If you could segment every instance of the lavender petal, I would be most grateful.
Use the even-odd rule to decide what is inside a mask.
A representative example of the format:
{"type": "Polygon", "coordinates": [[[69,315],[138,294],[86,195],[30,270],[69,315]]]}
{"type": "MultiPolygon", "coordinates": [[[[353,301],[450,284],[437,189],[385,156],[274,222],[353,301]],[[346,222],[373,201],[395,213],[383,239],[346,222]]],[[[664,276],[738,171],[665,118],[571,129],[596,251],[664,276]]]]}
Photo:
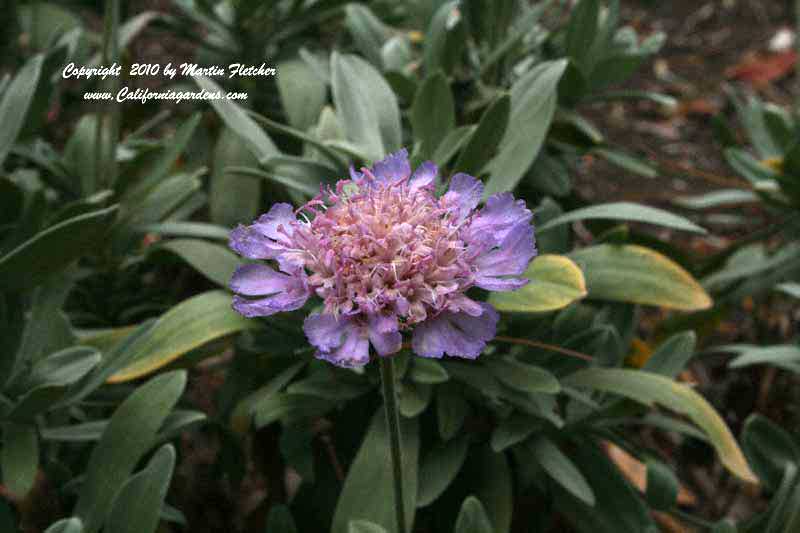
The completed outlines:
{"type": "Polygon", "coordinates": [[[374,163],[372,171],[380,183],[395,183],[407,179],[411,172],[410,164],[408,158],[408,151],[404,148],[389,155],[381,161],[374,163]]]}
{"type": "Polygon", "coordinates": [[[492,235],[498,243],[502,242],[513,228],[520,224],[528,224],[532,218],[531,210],[527,209],[523,200],[514,200],[513,194],[505,192],[492,195],[488,198],[485,205],[475,216],[470,223],[469,234],[478,237],[485,235],[492,235]]]}
{"type": "Polygon", "coordinates": [[[504,278],[522,275],[536,252],[533,229],[527,222],[515,226],[509,231],[499,247],[492,249],[476,259],[475,264],[477,268],[475,283],[477,286],[488,290],[503,291],[513,290],[525,284],[523,280],[509,280],[504,278]]]}
{"type": "Polygon", "coordinates": [[[433,187],[438,173],[438,168],[436,164],[430,161],[425,161],[417,167],[409,182],[409,188],[413,191],[426,187],[433,187]]]}
{"type": "Polygon", "coordinates": [[[448,192],[443,195],[441,199],[445,206],[453,213],[455,221],[459,222],[465,219],[473,211],[480,201],[484,188],[482,182],[471,176],[463,173],[457,173],[451,179],[448,192]]]}
{"type": "Polygon", "coordinates": [[[277,272],[268,266],[260,264],[246,264],[238,267],[234,273],[230,282],[230,287],[233,292],[249,296],[253,296],[268,295],[288,290],[292,285],[293,281],[291,276],[277,272]]]}
{"type": "Polygon", "coordinates": [[[418,356],[439,358],[445,355],[474,359],[478,357],[488,341],[494,337],[499,316],[491,305],[482,302],[483,313],[476,317],[461,312],[457,313],[446,312],[417,326],[412,337],[412,349],[418,356]]]}
{"type": "Polygon", "coordinates": [[[375,314],[370,316],[368,323],[368,331],[370,342],[380,356],[385,356],[395,353],[401,349],[402,343],[402,336],[399,330],[399,324],[395,315],[389,315],[375,314]]]}

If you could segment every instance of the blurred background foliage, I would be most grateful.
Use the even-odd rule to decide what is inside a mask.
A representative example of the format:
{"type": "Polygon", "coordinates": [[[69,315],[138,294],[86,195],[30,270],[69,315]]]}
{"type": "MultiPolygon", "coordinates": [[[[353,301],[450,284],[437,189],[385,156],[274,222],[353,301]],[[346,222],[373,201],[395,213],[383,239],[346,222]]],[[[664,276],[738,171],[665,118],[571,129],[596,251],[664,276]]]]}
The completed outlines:
{"type": "Polygon", "coordinates": [[[64,532],[237,531],[367,533],[394,532],[386,432],[375,365],[354,372],[316,361],[298,325],[305,312],[248,321],[231,310],[227,283],[240,260],[226,248],[227,232],[281,200],[302,204],[326,185],[405,146],[415,163],[431,159],[440,167],[441,187],[456,170],[481,177],[488,193],[512,191],[534,209],[540,255],[530,266],[528,287],[490,298],[503,315],[496,338],[477,362],[399,357],[406,510],[413,531],[462,533],[703,531],[792,532],[800,529],[800,443],[795,428],[754,412],[732,433],[728,405],[695,389],[688,365],[698,354],[731,353],[726,372],[734,375],[758,367],[795,378],[800,368],[797,338],[757,331],[730,343],[715,342],[714,327],[748,303],[782,307],[800,297],[800,131],[795,110],[732,86],[720,111],[707,121],[737,186],[677,198],[661,208],[621,197],[606,201],[580,192],[575,180],[592,160],[644,181],[664,177],[663,165],[608,137],[595,117],[625,101],[674,112],[677,98],[655,90],[628,89],[629,79],[659,54],[669,35],[626,23],[618,0],[346,2],[335,0],[174,0],[170,2],[10,2],[4,13],[0,78],[0,473],[0,530],[64,532]],[[755,203],[772,220],[710,255],[675,245],[683,239],[713,238],[705,224],[716,207],[755,203]],[[249,99],[93,105],[83,93],[122,88],[245,91],[249,99]],[[127,74],[132,64],[274,65],[276,77],[134,77],[127,74]],[[745,514],[703,499],[702,480],[724,480],[725,499],[752,495],[745,514]],[[107,65],[122,64],[122,78],[62,79],[63,65],[107,65]]]}

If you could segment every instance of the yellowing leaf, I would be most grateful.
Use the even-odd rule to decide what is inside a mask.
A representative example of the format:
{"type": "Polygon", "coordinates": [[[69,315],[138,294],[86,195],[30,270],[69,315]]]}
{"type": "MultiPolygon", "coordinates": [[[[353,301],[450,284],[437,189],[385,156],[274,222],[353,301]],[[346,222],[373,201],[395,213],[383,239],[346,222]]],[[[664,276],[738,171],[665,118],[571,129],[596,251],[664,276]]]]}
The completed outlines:
{"type": "Polygon", "coordinates": [[[715,449],[723,465],[732,473],[741,479],[753,483],[758,483],[758,479],[752,471],[730,430],[720,416],[708,402],[690,387],[658,374],[636,370],[612,368],[592,368],[576,372],[563,380],[566,384],[620,395],[647,405],[659,404],[669,409],[687,416],[694,423],[707,435],[709,442],[715,449]]]}
{"type": "Polygon", "coordinates": [[[635,245],[620,245],[605,244],[588,247],[569,254],[581,267],[585,275],[589,298],[644,304],[691,311],[706,309],[712,306],[712,300],[691,274],[669,258],[653,250],[635,245]]]}
{"type": "Polygon", "coordinates": [[[210,291],[191,298],[177,305],[160,317],[153,327],[128,349],[135,352],[129,365],[109,378],[109,383],[117,383],[135,379],[152,372],[166,365],[195,348],[215,339],[246,329],[257,327],[259,322],[245,318],[231,309],[231,295],[222,291],[210,291]]]}
{"type": "Polygon", "coordinates": [[[489,300],[498,310],[513,312],[543,312],[556,310],[565,307],[574,301],[584,297],[587,293],[584,276],[580,268],[566,256],[548,254],[539,256],[531,264],[523,276],[531,280],[528,284],[517,291],[492,293],[489,300]]]}

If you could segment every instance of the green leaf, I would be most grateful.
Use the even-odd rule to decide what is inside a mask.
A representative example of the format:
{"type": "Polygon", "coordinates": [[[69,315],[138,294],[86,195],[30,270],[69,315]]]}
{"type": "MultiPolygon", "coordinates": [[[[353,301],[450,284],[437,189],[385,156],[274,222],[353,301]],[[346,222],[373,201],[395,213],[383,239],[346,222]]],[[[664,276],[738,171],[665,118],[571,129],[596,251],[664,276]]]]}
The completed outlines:
{"type": "Polygon", "coordinates": [[[84,533],[83,523],[78,517],[71,517],[60,520],[51,525],[44,533],[84,533]]]}
{"type": "Polygon", "coordinates": [[[669,113],[675,112],[678,107],[678,100],[671,96],[664,94],[650,91],[630,90],[618,90],[616,91],[606,91],[598,94],[588,95],[587,100],[592,101],[636,100],[642,100],[651,102],[658,105],[659,108],[669,113]]]}
{"type": "MultiPolygon", "coordinates": [[[[543,13],[551,6],[551,1],[547,0],[531,7],[520,17],[513,21],[513,25],[506,33],[501,42],[497,45],[480,65],[480,72],[481,78],[486,73],[501,60],[508,56],[508,53],[524,39],[526,35],[535,34],[537,28],[537,24],[543,13]]],[[[478,13],[475,17],[483,17],[483,13],[478,13]]],[[[471,19],[470,23],[472,26],[473,22],[471,19]]]]}
{"type": "Polygon", "coordinates": [[[737,529],[733,521],[729,519],[724,519],[715,523],[709,533],[737,533],[737,529]]]}
{"type": "Polygon", "coordinates": [[[25,384],[27,391],[8,414],[8,418],[17,421],[32,421],[35,416],[47,410],[63,406],[62,398],[67,391],[69,385],[76,383],[101,362],[101,354],[94,348],[79,346],[60,351],[53,354],[35,364],[25,384]]]}
{"type": "Polygon", "coordinates": [[[782,156],[783,149],[776,143],[767,126],[765,115],[764,103],[758,98],[752,95],[748,97],[746,102],[741,99],[738,94],[731,91],[729,95],[732,103],[734,104],[738,117],[753,145],[756,149],[761,159],[765,159],[782,156]]]}
{"type": "Polygon", "coordinates": [[[475,131],[476,126],[460,126],[453,130],[444,137],[439,144],[437,149],[431,159],[440,167],[447,164],[470,138],[471,134],[475,131]]]}
{"type": "Polygon", "coordinates": [[[461,428],[469,411],[469,405],[456,385],[446,385],[441,387],[437,387],[437,418],[440,436],[445,440],[449,440],[455,436],[461,428]]]}
{"type": "MultiPolygon", "coordinates": [[[[125,49],[137,35],[149,25],[152,21],[157,20],[163,17],[161,13],[153,11],[145,11],[130,18],[120,25],[118,35],[120,49],[125,49]]],[[[100,58],[97,59],[99,63],[100,58]]]]}
{"type": "Polygon", "coordinates": [[[459,61],[466,41],[466,30],[458,2],[444,2],[438,9],[432,18],[426,33],[424,42],[423,61],[426,73],[433,73],[440,69],[447,74],[451,74],[459,61]]]}
{"type": "Polygon", "coordinates": [[[307,181],[308,176],[301,176],[299,181],[297,178],[279,173],[275,171],[265,171],[257,168],[241,167],[232,166],[227,168],[227,173],[233,176],[250,179],[254,178],[266,180],[284,186],[291,191],[295,191],[307,196],[313,196],[319,193],[319,187],[307,181]]]}
{"type": "Polygon", "coordinates": [[[675,378],[684,368],[694,354],[696,343],[696,334],[692,331],[686,331],[672,336],[659,346],[659,347],[648,359],[642,368],[643,370],[663,375],[670,378],[675,378]]]}
{"type": "Polygon", "coordinates": [[[786,466],[781,484],[770,505],[770,517],[764,533],[788,533],[796,531],[800,525],[800,513],[798,513],[798,504],[800,501],[800,482],[798,482],[798,468],[796,464],[792,463],[786,466]]]}
{"type": "Polygon", "coordinates": [[[215,339],[247,329],[258,327],[258,322],[246,319],[231,309],[231,295],[222,291],[210,291],[193,297],[175,306],[159,318],[156,323],[119,357],[127,357],[130,362],[126,367],[116,373],[109,379],[109,383],[118,383],[135,379],[150,373],[168,364],[193,349],[215,339]]]}
{"type": "Polygon", "coordinates": [[[25,195],[22,188],[16,183],[5,177],[0,177],[0,227],[15,225],[23,212],[25,200],[25,195]]]}
{"type": "Polygon", "coordinates": [[[584,387],[600,391],[614,393],[651,406],[656,403],[686,416],[702,429],[717,452],[724,466],[732,473],[744,481],[758,483],[733,436],[725,423],[705,399],[687,385],[677,383],[666,377],[648,372],[625,369],[610,369],[592,368],[579,371],[564,380],[572,386],[584,387]]]}
{"type": "MultiPolygon", "coordinates": [[[[561,197],[568,195],[572,188],[572,181],[569,168],[563,158],[555,157],[551,156],[542,151],[527,174],[531,186],[547,195],[561,197]]],[[[569,228],[563,228],[564,232],[568,232],[569,228]]],[[[559,207],[559,212],[563,211],[559,207]]]]}
{"type": "Polygon", "coordinates": [[[366,156],[373,161],[378,161],[386,155],[399,149],[401,144],[401,132],[400,115],[396,96],[381,75],[368,63],[353,55],[344,55],[334,52],[331,59],[333,99],[339,116],[349,139],[365,152],[366,156]]]}
{"type": "Polygon", "coordinates": [[[516,390],[524,392],[534,393],[557,394],[561,389],[559,382],[551,373],[540,367],[508,359],[493,358],[488,360],[486,364],[493,375],[503,383],[516,390]]]}
{"type": "Polygon", "coordinates": [[[176,456],[175,451],[172,445],[168,444],[160,448],[154,455],[144,470],[130,478],[122,487],[116,497],[106,520],[106,530],[118,533],[155,533],[160,520],[160,513],[172,477],[176,456]]]}
{"type": "Polygon", "coordinates": [[[75,346],[55,353],[35,363],[27,380],[27,387],[33,387],[44,384],[67,385],[75,382],[83,377],[101,361],[101,355],[95,348],[84,346],[75,346]]]}
{"type": "Polygon", "coordinates": [[[364,520],[351,521],[348,529],[348,533],[387,533],[386,529],[372,522],[364,520]]]}
{"type": "Polygon", "coordinates": [[[324,157],[338,169],[342,172],[346,172],[347,168],[347,163],[337,151],[331,147],[335,146],[337,141],[342,142],[341,137],[337,136],[330,138],[312,135],[290,127],[253,112],[248,114],[268,129],[296,139],[307,144],[307,148],[313,148],[319,155],[324,157]]]}
{"type": "Polygon", "coordinates": [[[234,409],[230,417],[231,425],[236,432],[245,433],[250,427],[250,423],[255,409],[263,402],[267,401],[285,387],[306,366],[306,362],[298,362],[283,370],[265,384],[241,399],[234,409]]]}
{"type": "Polygon", "coordinates": [[[723,268],[703,280],[705,287],[716,288],[732,281],[748,278],[754,278],[759,279],[768,278],[769,271],[776,270],[790,269],[796,262],[800,261],[800,243],[789,243],[770,256],[766,255],[763,245],[759,244],[742,247],[731,255],[723,268]]]}
{"type": "MultiPolygon", "coordinates": [[[[209,100],[212,106],[226,125],[240,137],[254,156],[260,160],[280,153],[270,138],[247,114],[240,106],[233,101],[224,98],[209,100]]],[[[209,78],[202,76],[195,76],[194,80],[201,89],[212,93],[224,92],[216,83],[209,78]]]]}
{"type": "Polygon", "coordinates": [[[16,422],[23,422],[33,423],[37,415],[51,408],[63,397],[65,390],[65,386],[55,385],[41,385],[31,390],[24,395],[8,414],[9,419],[16,422]]]}
{"type": "Polygon", "coordinates": [[[407,375],[412,381],[423,384],[438,384],[443,383],[449,380],[449,375],[442,365],[435,361],[430,359],[418,358],[412,358],[411,365],[407,375]]]}
{"type": "Polygon", "coordinates": [[[367,6],[352,3],[345,6],[345,25],[351,34],[359,51],[377,68],[382,68],[383,63],[381,51],[384,44],[391,35],[391,31],[367,6]]]}
{"type": "Polygon", "coordinates": [[[81,339],[82,344],[92,346],[104,353],[103,360],[86,378],[75,385],[66,396],[73,402],[84,399],[104,384],[108,378],[129,363],[131,355],[136,355],[128,349],[148,332],[155,323],[155,319],[150,319],[137,326],[131,326],[113,329],[94,335],[84,335],[81,339]]]}
{"type": "Polygon", "coordinates": [[[27,46],[34,50],[46,49],[54,45],[62,36],[76,29],[82,29],[82,19],[65,6],[60,5],[55,2],[41,2],[37,4],[19,5],[19,21],[20,29],[31,36],[27,46]]]}
{"type": "Polygon", "coordinates": [[[477,127],[462,151],[454,166],[457,171],[473,175],[481,174],[488,161],[494,156],[509,123],[511,108],[511,97],[507,94],[502,94],[491,104],[483,114],[477,127]]]}
{"type": "Polygon", "coordinates": [[[248,223],[255,219],[261,206],[261,182],[248,177],[238,176],[227,171],[231,166],[246,167],[258,167],[258,159],[241,140],[238,134],[227,126],[221,132],[214,148],[212,171],[209,183],[209,206],[211,221],[222,226],[232,227],[239,223],[248,223]]]}
{"type": "Polygon", "coordinates": [[[455,108],[452,94],[449,83],[443,73],[439,71],[425,78],[417,92],[410,113],[410,119],[415,139],[422,143],[421,152],[425,158],[433,154],[445,138],[455,128],[455,108]]]}
{"type": "Polygon", "coordinates": [[[300,190],[305,188],[305,192],[313,197],[319,194],[320,185],[327,184],[335,186],[334,179],[339,174],[336,169],[324,163],[293,156],[281,156],[269,158],[261,162],[262,166],[273,174],[273,179],[283,181],[290,180],[294,183],[290,187],[300,190]]]}
{"type": "MultiPolygon", "coordinates": [[[[62,442],[90,442],[99,440],[107,427],[110,420],[93,420],[93,421],[63,426],[46,427],[41,429],[41,438],[44,440],[62,442]]],[[[178,433],[190,425],[206,420],[205,414],[197,411],[175,409],[169,414],[160,428],[159,439],[164,440],[174,433],[178,433]]]]}
{"type": "Polygon", "coordinates": [[[471,454],[466,464],[471,469],[473,486],[471,490],[484,506],[487,515],[495,533],[509,533],[511,524],[513,511],[512,476],[505,454],[493,452],[488,446],[484,446],[475,454],[471,454]]]}
{"type": "Polygon", "coordinates": [[[776,186],[775,181],[778,176],[778,172],[763,164],[743,149],[733,147],[725,149],[723,153],[726,160],[733,169],[757,188],[766,186],[766,190],[773,186],[776,186]]]}
{"type": "Polygon", "coordinates": [[[319,397],[303,394],[281,393],[265,397],[252,407],[254,415],[256,428],[261,428],[282,419],[293,421],[304,420],[320,416],[332,408],[332,403],[319,397]]]}
{"type": "Polygon", "coordinates": [[[506,391],[506,388],[502,386],[496,378],[481,365],[462,363],[451,361],[443,361],[443,364],[453,380],[461,383],[473,389],[494,402],[500,399],[506,391]]]}
{"type": "Polygon", "coordinates": [[[762,415],[752,413],[745,422],[741,437],[742,447],[755,472],[769,491],[776,491],[780,484],[785,469],[788,464],[800,465],[800,446],[788,432],[762,415]]]}
{"type": "Polygon", "coordinates": [[[44,60],[44,55],[38,54],[29,59],[6,88],[0,99],[0,137],[0,169],[3,164],[17,137],[23,128],[29,107],[36,91],[44,60]]]}
{"type": "Polygon", "coordinates": [[[185,516],[180,510],[173,507],[166,503],[165,502],[160,510],[160,516],[163,521],[170,522],[185,527],[189,524],[188,523],[185,516]]]}
{"type": "Polygon", "coordinates": [[[392,73],[393,79],[387,76],[387,80],[393,88],[401,100],[408,101],[413,100],[413,95],[416,90],[416,82],[410,76],[406,74],[411,66],[412,58],[413,60],[410,39],[407,35],[401,34],[390,37],[383,45],[381,49],[381,56],[383,67],[388,73],[392,73]],[[407,83],[398,80],[407,80],[407,83]],[[405,88],[400,86],[405,84],[405,88]]]}
{"type": "MultiPolygon", "coordinates": [[[[17,522],[16,513],[10,502],[6,500],[0,500],[0,530],[9,533],[20,533],[17,527],[17,522]]],[[[0,87],[0,94],[2,91],[2,87],[0,87]]]]}
{"type": "Polygon", "coordinates": [[[228,228],[212,224],[200,222],[163,222],[161,223],[151,224],[142,226],[138,229],[143,233],[152,233],[166,237],[183,237],[200,238],[216,240],[228,242],[230,230],[228,228]]]}
{"type": "Polygon", "coordinates": [[[594,493],[595,505],[589,505],[557,485],[553,495],[553,500],[556,508],[579,533],[640,533],[657,531],[649,512],[640,495],[623,476],[616,465],[592,443],[584,441],[570,450],[570,460],[576,464],[594,493]]]}
{"type": "Polygon", "coordinates": [[[485,198],[494,193],[512,190],[524,175],[538,155],[550,126],[557,105],[557,87],[567,65],[567,60],[559,60],[539,64],[514,83],[511,89],[511,112],[508,126],[499,146],[499,153],[487,166],[490,176],[484,192],[485,198]]]}
{"type": "Polygon", "coordinates": [[[696,196],[685,196],[674,198],[671,202],[681,207],[692,209],[704,209],[749,203],[758,202],[760,198],[751,191],[739,189],[722,189],[716,191],[696,196]]]}
{"type": "MultiPolygon", "coordinates": [[[[412,104],[418,89],[418,83],[416,79],[409,74],[396,70],[389,70],[384,73],[385,79],[397,97],[401,106],[406,107],[412,104]]],[[[396,61],[400,58],[394,57],[385,57],[384,61],[396,61]]],[[[399,39],[397,36],[391,40],[399,39]]]]}
{"type": "Polygon", "coordinates": [[[590,506],[595,506],[595,495],[587,480],[574,464],[553,442],[541,436],[529,445],[529,449],[537,462],[550,477],[578,499],[590,506]]]}
{"type": "Polygon", "coordinates": [[[469,441],[466,436],[446,442],[438,443],[423,459],[420,467],[418,496],[416,506],[423,507],[430,505],[446,490],[455,479],[464,464],[468,449],[469,441]]]}
{"type": "Polygon", "coordinates": [[[572,260],[564,256],[545,254],[536,257],[522,276],[531,281],[520,289],[510,292],[492,292],[488,301],[500,311],[533,313],[557,310],[565,307],[573,302],[582,298],[587,295],[586,284],[583,272],[572,260]]]}
{"type": "Polygon", "coordinates": [[[502,452],[508,448],[523,441],[542,426],[533,417],[517,413],[514,413],[506,419],[501,420],[492,432],[490,443],[492,450],[496,452],[502,452]]]}
{"type": "MultiPolygon", "coordinates": [[[[373,417],[366,435],[348,471],[336,508],[330,533],[347,533],[351,521],[361,519],[371,521],[384,527],[388,533],[399,533],[396,527],[392,476],[387,474],[387,450],[389,450],[389,436],[383,409],[379,409],[373,417]]],[[[407,526],[410,532],[413,525],[417,499],[419,439],[417,419],[400,418],[401,447],[403,462],[403,492],[407,526]]]]}
{"type": "MultiPolygon", "coordinates": [[[[534,224],[537,229],[536,234],[536,243],[537,247],[541,253],[566,253],[573,248],[570,237],[570,229],[566,226],[560,226],[544,232],[538,230],[538,227],[563,213],[562,209],[552,198],[545,197],[538,206],[533,209],[534,217],[534,224]]],[[[585,278],[583,285],[585,291],[585,278]]],[[[531,266],[535,265],[534,261],[531,266]]],[[[583,272],[581,276],[583,279],[583,272]]]]}
{"type": "Polygon", "coordinates": [[[286,390],[291,393],[305,394],[333,401],[349,401],[367,393],[373,389],[372,385],[365,380],[348,379],[349,375],[332,379],[328,372],[319,372],[307,378],[292,383],[286,390]]]}
{"type": "Polygon", "coordinates": [[[103,208],[114,195],[113,191],[109,189],[104,189],[87,197],[67,203],[54,214],[50,218],[53,224],[84,214],[98,210],[103,208]]]}
{"type": "Polygon", "coordinates": [[[279,63],[277,69],[280,74],[276,79],[279,92],[289,123],[292,127],[305,131],[315,124],[327,100],[327,89],[326,85],[311,68],[306,62],[299,59],[293,59],[279,63]]]}
{"type": "Polygon", "coordinates": [[[75,510],[76,515],[84,520],[86,533],[96,533],[101,527],[117,493],[140,459],[154,443],[157,431],[182,394],[186,383],[186,372],[176,371],[157,376],[135,390],[115,411],[101,439],[92,452],[86,471],[86,477],[75,510]]]}
{"type": "Polygon", "coordinates": [[[578,64],[586,74],[590,73],[593,66],[590,62],[593,56],[593,49],[598,31],[598,19],[600,6],[598,0],[581,0],[572,12],[567,28],[565,44],[566,54],[578,64]]]}
{"type": "Polygon", "coordinates": [[[596,64],[591,76],[590,82],[592,91],[597,92],[601,91],[610,85],[619,84],[627,80],[642,64],[648,58],[647,54],[639,53],[624,53],[620,54],[614,54],[603,58],[596,64]]]}
{"type": "Polygon", "coordinates": [[[426,410],[430,403],[432,395],[432,386],[424,384],[418,384],[411,382],[406,382],[401,386],[399,397],[399,412],[405,417],[412,418],[420,415],[426,410]]]}
{"type": "Polygon", "coordinates": [[[456,521],[454,533],[494,533],[494,529],[491,524],[487,515],[484,507],[480,500],[473,496],[468,496],[464,501],[456,521]]]}
{"type": "Polygon", "coordinates": [[[670,259],[650,249],[635,245],[618,245],[605,244],[583,248],[569,255],[580,266],[586,279],[589,298],[652,305],[683,310],[700,310],[710,308],[713,302],[706,292],[688,272],[670,259]]]}
{"type": "Polygon", "coordinates": [[[295,522],[289,509],[286,505],[273,505],[270,509],[267,519],[267,527],[264,533],[297,533],[295,522]]]}
{"type": "Polygon", "coordinates": [[[242,264],[238,257],[228,250],[228,248],[199,239],[174,239],[166,242],[156,247],[174,253],[211,281],[223,287],[227,287],[236,268],[242,264]]]}
{"type": "Polygon", "coordinates": [[[589,120],[575,111],[563,109],[558,109],[554,118],[554,134],[555,140],[574,145],[576,147],[588,147],[597,145],[604,142],[604,138],[602,132],[589,120]]]}
{"type": "Polygon", "coordinates": [[[663,511],[667,511],[673,509],[676,503],[679,489],[679,482],[676,476],[667,466],[660,462],[655,460],[650,459],[646,461],[646,497],[650,505],[655,509],[663,511]]]}
{"type": "Polygon", "coordinates": [[[758,364],[771,364],[791,371],[800,373],[800,346],[790,345],[757,346],[745,344],[739,345],[731,345],[715,347],[716,351],[731,351],[739,354],[728,364],[732,368],[742,368],[758,364]]]}
{"type": "Polygon", "coordinates": [[[0,467],[2,471],[2,478],[3,484],[10,493],[20,498],[24,498],[34,485],[39,465],[39,446],[36,425],[20,424],[8,422],[3,426],[3,445],[0,451],[0,467]]]}
{"type": "Polygon", "coordinates": [[[78,216],[55,225],[41,232],[0,258],[0,290],[24,290],[40,284],[50,275],[62,269],[75,260],[96,250],[116,213],[116,205],[105,209],[78,216]]]}
{"type": "Polygon", "coordinates": [[[156,160],[149,166],[146,177],[135,185],[132,189],[126,192],[122,204],[130,203],[134,204],[142,201],[163,179],[167,177],[190,141],[202,117],[201,113],[196,113],[180,126],[172,137],[164,140],[164,149],[156,156],[156,160]]]}
{"type": "Polygon", "coordinates": [[[24,327],[20,328],[21,334],[14,364],[14,371],[9,375],[9,379],[16,379],[25,364],[31,365],[41,360],[44,355],[74,343],[71,333],[69,324],[62,311],[65,302],[74,284],[74,270],[69,269],[51,276],[45,280],[42,285],[33,290],[30,299],[27,320],[24,327]],[[63,329],[67,330],[65,338],[63,329]]]}
{"type": "Polygon", "coordinates": [[[198,176],[203,170],[194,175],[181,173],[176,174],[158,183],[143,199],[131,199],[131,203],[124,204],[118,221],[115,225],[116,232],[114,236],[115,250],[123,254],[132,243],[140,225],[150,224],[161,221],[173,213],[182,205],[189,200],[196,191],[200,190],[202,185],[198,176]]]}
{"type": "Polygon", "coordinates": [[[613,150],[605,148],[595,148],[592,152],[607,161],[623,169],[638,175],[648,178],[654,178],[658,176],[658,171],[645,161],[619,150],[613,150]]]}
{"type": "Polygon", "coordinates": [[[663,210],[642,205],[626,202],[613,203],[590,206],[572,211],[551,220],[539,229],[540,232],[565,223],[581,220],[594,219],[628,220],[647,223],[697,233],[706,234],[706,230],[686,219],[663,210]]]}
{"type": "Polygon", "coordinates": [[[111,136],[111,130],[109,122],[103,120],[100,113],[82,116],[66,144],[63,151],[62,165],[66,167],[72,179],[77,182],[77,187],[84,196],[97,193],[101,180],[97,166],[99,155],[103,147],[108,146],[111,136]],[[100,143],[96,140],[98,127],[100,131],[100,143]]]}
{"type": "Polygon", "coordinates": [[[776,286],[777,289],[792,297],[800,299],[800,283],[786,282],[788,283],[783,283],[776,286]]]}

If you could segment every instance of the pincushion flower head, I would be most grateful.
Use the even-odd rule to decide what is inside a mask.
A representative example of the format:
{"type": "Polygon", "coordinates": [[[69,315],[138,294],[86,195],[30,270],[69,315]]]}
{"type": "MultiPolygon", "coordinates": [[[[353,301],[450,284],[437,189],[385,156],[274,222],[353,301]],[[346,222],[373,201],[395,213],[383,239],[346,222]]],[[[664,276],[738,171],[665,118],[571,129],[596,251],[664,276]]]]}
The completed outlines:
{"type": "Polygon", "coordinates": [[[412,349],[418,356],[439,358],[445,355],[475,359],[495,334],[498,315],[491,305],[472,299],[466,292],[475,287],[491,291],[514,291],[528,282],[520,277],[536,253],[531,212],[508,192],[490,196],[482,209],[476,210],[483,193],[482,182],[464,173],[454,174],[444,195],[435,196],[436,165],[425,161],[412,174],[406,150],[401,150],[361,172],[350,170],[350,179],[341,181],[295,211],[290,204],[278,203],[251,225],[237,227],[230,234],[230,248],[248,259],[273,260],[279,270],[260,262],[238,267],[231,281],[233,308],[247,318],[300,309],[313,294],[323,299],[324,311],[306,317],[303,328],[309,341],[317,350],[316,356],[341,366],[362,366],[369,361],[370,345],[380,357],[400,351],[404,334],[410,335],[412,349]]]}

